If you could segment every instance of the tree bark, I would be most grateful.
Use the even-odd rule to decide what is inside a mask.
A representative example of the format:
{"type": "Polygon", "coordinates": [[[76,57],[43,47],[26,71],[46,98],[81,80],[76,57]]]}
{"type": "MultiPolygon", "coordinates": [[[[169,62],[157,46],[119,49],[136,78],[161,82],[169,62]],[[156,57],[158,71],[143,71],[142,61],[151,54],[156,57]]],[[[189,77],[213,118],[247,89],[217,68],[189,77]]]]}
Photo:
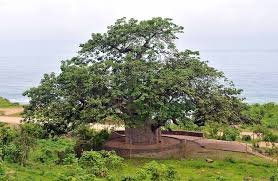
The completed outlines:
{"type": "Polygon", "coordinates": [[[133,128],[126,128],[125,131],[125,142],[128,144],[143,144],[148,145],[153,144],[157,144],[161,142],[161,132],[160,128],[156,128],[154,131],[151,126],[152,125],[144,125],[143,127],[133,128]]]}

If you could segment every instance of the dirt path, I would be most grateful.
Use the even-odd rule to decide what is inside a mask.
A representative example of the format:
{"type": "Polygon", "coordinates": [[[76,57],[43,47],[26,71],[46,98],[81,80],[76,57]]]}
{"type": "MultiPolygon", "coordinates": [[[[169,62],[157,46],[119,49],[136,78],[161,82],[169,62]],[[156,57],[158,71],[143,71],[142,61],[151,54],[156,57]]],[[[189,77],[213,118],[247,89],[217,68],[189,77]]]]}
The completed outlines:
{"type": "Polygon", "coordinates": [[[0,116],[0,122],[3,122],[11,124],[20,124],[20,121],[23,119],[20,117],[16,117],[4,116],[0,116]]]}
{"type": "Polygon", "coordinates": [[[11,116],[15,114],[19,114],[23,112],[23,108],[21,107],[17,107],[13,108],[0,108],[0,112],[3,112],[4,115],[2,116],[11,116]]]}
{"type": "Polygon", "coordinates": [[[0,108],[0,112],[3,114],[0,116],[0,122],[3,122],[11,124],[20,124],[20,122],[22,119],[22,117],[18,116],[19,114],[23,112],[23,108],[19,107],[15,107],[17,108],[0,108]]]}

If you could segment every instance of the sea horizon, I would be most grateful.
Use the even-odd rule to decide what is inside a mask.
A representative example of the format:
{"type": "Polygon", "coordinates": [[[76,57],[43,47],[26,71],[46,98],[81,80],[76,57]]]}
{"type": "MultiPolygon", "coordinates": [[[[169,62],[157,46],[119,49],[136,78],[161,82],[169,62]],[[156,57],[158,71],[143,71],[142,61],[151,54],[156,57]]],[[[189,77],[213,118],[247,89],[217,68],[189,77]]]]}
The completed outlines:
{"type": "MultiPolygon", "coordinates": [[[[278,50],[274,49],[270,50],[235,50],[231,49],[213,50],[206,49],[200,51],[202,61],[208,61],[210,66],[214,67],[218,70],[223,71],[228,79],[234,82],[235,86],[238,88],[243,89],[242,97],[246,98],[245,102],[250,103],[257,103],[278,102],[278,76],[277,67],[278,69],[278,62],[275,61],[278,54],[278,50]]],[[[10,101],[24,104],[28,103],[28,98],[23,96],[22,93],[32,87],[37,86],[45,73],[59,72],[60,62],[73,56],[70,54],[64,54],[62,55],[52,55],[40,56],[36,55],[12,56],[0,56],[0,96],[9,99],[10,101]]]]}

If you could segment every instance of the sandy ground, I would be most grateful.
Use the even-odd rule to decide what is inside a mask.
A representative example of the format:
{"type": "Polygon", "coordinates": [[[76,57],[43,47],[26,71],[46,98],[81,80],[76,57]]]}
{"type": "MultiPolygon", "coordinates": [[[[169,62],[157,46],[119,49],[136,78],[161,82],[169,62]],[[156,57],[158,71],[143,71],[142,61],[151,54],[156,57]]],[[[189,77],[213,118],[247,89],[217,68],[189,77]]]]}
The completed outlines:
{"type": "MultiPolygon", "coordinates": [[[[11,124],[20,124],[22,117],[16,116],[13,115],[18,114],[19,114],[23,112],[23,108],[0,108],[0,112],[3,112],[3,115],[0,115],[0,122],[3,122],[11,124]]],[[[91,125],[92,127],[93,128],[97,130],[107,129],[112,130],[110,129],[117,130],[124,130],[124,126],[118,126],[110,124],[102,124],[96,123],[91,125]]]]}
{"type": "Polygon", "coordinates": [[[0,108],[0,112],[3,112],[4,114],[4,116],[10,116],[15,114],[22,113],[23,112],[23,108],[21,107],[18,107],[14,108],[0,108]]]}
{"type": "Polygon", "coordinates": [[[19,114],[23,112],[23,108],[19,108],[21,107],[17,108],[0,108],[0,112],[3,112],[3,115],[0,116],[0,122],[5,122],[11,124],[20,124],[20,121],[23,119],[19,116],[14,116],[15,114],[19,114]]]}

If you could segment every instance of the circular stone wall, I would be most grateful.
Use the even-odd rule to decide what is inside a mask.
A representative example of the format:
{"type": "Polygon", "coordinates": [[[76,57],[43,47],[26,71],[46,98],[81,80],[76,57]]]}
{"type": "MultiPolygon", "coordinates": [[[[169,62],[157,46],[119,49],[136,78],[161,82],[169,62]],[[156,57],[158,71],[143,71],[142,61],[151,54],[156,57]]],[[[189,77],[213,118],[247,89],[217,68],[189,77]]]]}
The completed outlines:
{"type": "Polygon", "coordinates": [[[119,155],[125,157],[150,157],[148,156],[155,157],[163,157],[167,155],[173,155],[179,153],[182,148],[183,148],[184,144],[182,140],[170,137],[164,136],[161,137],[161,141],[159,143],[155,144],[132,144],[126,143],[126,138],[127,137],[124,136],[116,138],[110,140],[105,143],[104,148],[106,150],[110,151],[114,150],[119,155]]]}

